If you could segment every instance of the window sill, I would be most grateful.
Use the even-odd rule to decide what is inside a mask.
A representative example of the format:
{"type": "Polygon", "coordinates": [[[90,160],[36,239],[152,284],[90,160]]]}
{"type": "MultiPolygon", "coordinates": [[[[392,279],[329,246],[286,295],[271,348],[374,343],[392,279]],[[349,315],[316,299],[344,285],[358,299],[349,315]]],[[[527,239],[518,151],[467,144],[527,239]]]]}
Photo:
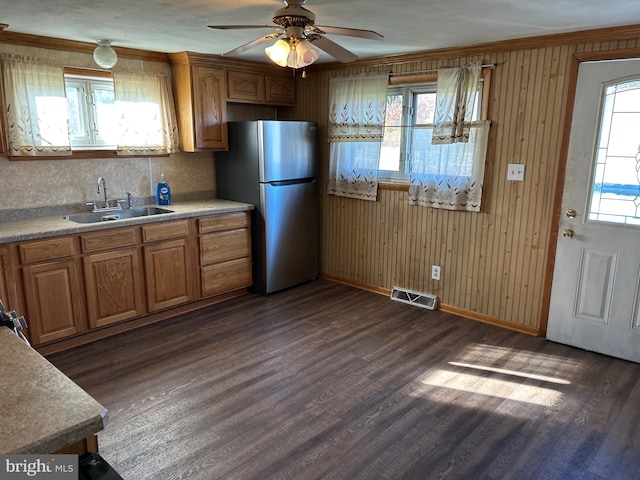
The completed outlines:
{"type": "Polygon", "coordinates": [[[9,160],[14,161],[45,160],[58,160],[81,159],[91,159],[98,158],[102,159],[107,158],[137,158],[154,156],[152,157],[169,157],[169,154],[149,155],[118,155],[115,150],[82,150],[78,151],[74,151],[71,155],[32,156],[8,156],[9,160]]]}
{"type": "Polygon", "coordinates": [[[378,187],[380,190],[403,191],[409,192],[409,183],[404,183],[388,181],[378,181],[378,187]]]}

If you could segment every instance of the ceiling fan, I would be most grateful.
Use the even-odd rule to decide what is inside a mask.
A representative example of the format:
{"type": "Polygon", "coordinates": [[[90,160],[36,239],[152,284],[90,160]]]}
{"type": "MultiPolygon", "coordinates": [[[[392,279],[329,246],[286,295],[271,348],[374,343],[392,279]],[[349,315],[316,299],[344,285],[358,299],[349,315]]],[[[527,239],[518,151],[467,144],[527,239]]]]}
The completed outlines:
{"type": "Polygon", "coordinates": [[[274,25],[209,25],[209,28],[226,30],[241,29],[270,28],[276,31],[240,46],[223,54],[225,56],[237,55],[251,48],[273,39],[280,38],[274,45],[264,50],[270,59],[279,65],[294,68],[304,67],[314,62],[319,56],[316,46],[341,62],[350,62],[357,59],[357,55],[322,35],[329,34],[343,35],[376,40],[382,40],[383,36],[374,31],[350,28],[315,25],[315,14],[303,6],[307,0],[283,0],[284,6],[276,11],[272,19],[274,25]]]}

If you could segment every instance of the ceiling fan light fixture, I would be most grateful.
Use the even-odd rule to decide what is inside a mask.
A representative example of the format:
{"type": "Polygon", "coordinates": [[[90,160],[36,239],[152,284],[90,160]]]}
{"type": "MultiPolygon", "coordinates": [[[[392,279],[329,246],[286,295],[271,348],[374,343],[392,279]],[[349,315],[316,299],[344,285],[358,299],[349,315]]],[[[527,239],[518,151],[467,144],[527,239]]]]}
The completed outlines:
{"type": "Polygon", "coordinates": [[[98,40],[98,47],[96,47],[93,53],[93,58],[97,65],[101,67],[106,69],[110,69],[116,65],[118,59],[117,55],[115,51],[111,46],[111,40],[98,40]]]}
{"type": "Polygon", "coordinates": [[[265,48],[265,53],[273,62],[282,67],[288,66],[288,59],[290,55],[291,49],[288,43],[284,40],[280,39],[281,40],[276,41],[272,46],[265,48]]]}
{"type": "Polygon", "coordinates": [[[275,42],[272,46],[265,49],[265,52],[270,59],[279,66],[296,69],[305,67],[313,63],[319,58],[320,54],[317,48],[312,45],[307,39],[290,38],[286,40],[282,39],[275,42]]]}
{"type": "Polygon", "coordinates": [[[308,40],[304,39],[298,43],[296,47],[297,57],[298,64],[300,65],[298,68],[307,66],[318,60],[320,54],[317,48],[312,45],[308,40]]]}

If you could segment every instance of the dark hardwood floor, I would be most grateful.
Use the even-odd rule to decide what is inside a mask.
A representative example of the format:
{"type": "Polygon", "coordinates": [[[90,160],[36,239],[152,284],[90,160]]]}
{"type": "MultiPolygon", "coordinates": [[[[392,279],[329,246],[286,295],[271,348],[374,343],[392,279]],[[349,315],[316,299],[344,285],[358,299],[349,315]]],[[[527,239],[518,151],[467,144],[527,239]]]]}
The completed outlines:
{"type": "Polygon", "coordinates": [[[110,423],[99,436],[101,453],[126,480],[206,479],[523,479],[640,479],[640,365],[576,349],[453,316],[394,302],[382,296],[322,280],[267,297],[247,296],[154,325],[51,356],[50,360],[109,409],[110,423]]]}

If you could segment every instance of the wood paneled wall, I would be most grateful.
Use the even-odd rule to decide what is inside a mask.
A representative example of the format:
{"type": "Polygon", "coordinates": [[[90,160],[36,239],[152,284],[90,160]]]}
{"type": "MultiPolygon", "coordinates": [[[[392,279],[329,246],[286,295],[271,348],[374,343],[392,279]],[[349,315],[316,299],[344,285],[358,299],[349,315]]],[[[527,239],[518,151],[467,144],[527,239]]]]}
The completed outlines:
{"type": "Polygon", "coordinates": [[[424,53],[424,59],[415,54],[343,66],[337,65],[309,71],[307,80],[298,80],[297,118],[318,121],[319,127],[321,170],[321,275],[387,294],[393,285],[436,294],[444,309],[477,319],[534,334],[544,334],[546,323],[545,289],[549,289],[547,273],[553,259],[548,259],[550,243],[555,236],[551,229],[569,83],[572,57],[577,52],[639,47],[640,32],[636,29],[635,39],[625,30],[624,39],[601,42],[602,30],[591,44],[583,41],[590,36],[583,32],[575,37],[584,43],[572,43],[570,36],[557,37],[557,45],[549,38],[544,42],[532,41],[529,49],[521,39],[515,46],[505,43],[488,45],[486,53],[479,48],[424,53]],[[489,117],[492,121],[486,165],[482,208],[480,213],[460,212],[409,206],[406,190],[380,188],[376,203],[326,195],[326,175],[328,168],[328,145],[326,141],[329,78],[335,75],[368,71],[414,72],[464,64],[472,61],[496,65],[492,78],[489,117]],[[508,163],[526,164],[525,182],[506,181],[508,163]],[[430,280],[432,264],[442,266],[441,281],[430,280]],[[452,56],[452,52],[471,52],[452,56]]]}

